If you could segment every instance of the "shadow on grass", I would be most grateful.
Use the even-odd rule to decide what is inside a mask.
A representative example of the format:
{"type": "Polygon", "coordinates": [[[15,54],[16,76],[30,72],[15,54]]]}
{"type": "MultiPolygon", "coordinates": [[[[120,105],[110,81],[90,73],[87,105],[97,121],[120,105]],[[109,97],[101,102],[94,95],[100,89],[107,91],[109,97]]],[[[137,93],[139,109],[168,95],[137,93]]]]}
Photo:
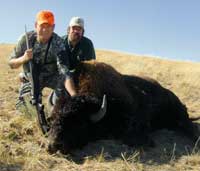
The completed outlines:
{"type": "Polygon", "coordinates": [[[0,171],[19,171],[23,168],[18,164],[6,164],[2,162],[0,162],[0,171]]]}
{"type": "Polygon", "coordinates": [[[189,139],[183,135],[176,132],[163,129],[158,131],[154,132],[151,136],[155,143],[155,147],[151,147],[143,148],[145,147],[137,148],[133,148],[116,141],[110,140],[102,140],[92,143],[90,143],[82,149],[75,151],[71,155],[66,158],[72,160],[78,164],[82,164],[86,159],[95,160],[101,162],[110,162],[119,159],[125,160],[129,162],[137,162],[149,165],[153,165],[157,164],[160,165],[165,164],[176,161],[181,157],[191,155],[200,151],[200,149],[189,139]]]}

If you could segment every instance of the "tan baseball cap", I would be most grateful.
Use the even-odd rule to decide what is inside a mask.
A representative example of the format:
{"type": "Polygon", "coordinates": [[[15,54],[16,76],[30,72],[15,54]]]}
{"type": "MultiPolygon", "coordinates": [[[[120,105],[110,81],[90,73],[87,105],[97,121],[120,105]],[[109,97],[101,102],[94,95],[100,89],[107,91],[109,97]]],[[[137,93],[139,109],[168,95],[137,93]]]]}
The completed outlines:
{"type": "Polygon", "coordinates": [[[84,22],[83,18],[79,17],[72,17],[69,23],[70,28],[71,27],[76,26],[78,26],[84,29],[84,22]]]}

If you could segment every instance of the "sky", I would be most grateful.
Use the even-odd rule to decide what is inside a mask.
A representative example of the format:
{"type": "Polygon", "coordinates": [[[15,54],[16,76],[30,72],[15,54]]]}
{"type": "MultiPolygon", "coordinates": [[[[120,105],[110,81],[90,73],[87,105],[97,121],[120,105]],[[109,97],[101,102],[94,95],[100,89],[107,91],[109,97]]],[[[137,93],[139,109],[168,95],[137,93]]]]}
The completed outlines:
{"type": "Polygon", "coordinates": [[[85,22],[85,36],[91,39],[96,49],[101,49],[117,51],[133,54],[152,56],[176,60],[184,60],[200,62],[200,0],[111,0],[39,0],[2,0],[0,8],[0,19],[1,23],[0,38],[0,43],[16,43],[20,35],[24,33],[24,25],[26,24],[28,30],[34,30],[35,16],[41,10],[50,10],[54,13],[56,25],[55,32],[61,36],[66,34],[66,30],[71,17],[75,16],[79,16],[83,18],[85,22]]]}

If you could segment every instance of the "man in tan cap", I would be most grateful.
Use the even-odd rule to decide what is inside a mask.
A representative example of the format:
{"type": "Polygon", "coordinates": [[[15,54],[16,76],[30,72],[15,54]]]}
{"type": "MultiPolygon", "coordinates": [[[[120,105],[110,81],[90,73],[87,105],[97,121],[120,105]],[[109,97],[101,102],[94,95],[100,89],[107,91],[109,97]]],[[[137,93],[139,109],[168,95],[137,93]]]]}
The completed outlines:
{"type": "Polygon", "coordinates": [[[93,44],[91,40],[84,36],[84,20],[80,17],[72,17],[69,23],[69,25],[67,29],[67,35],[66,35],[62,37],[64,41],[68,57],[69,57],[70,70],[74,70],[75,69],[77,64],[81,61],[96,59],[95,51],[94,48],[93,44]]]}
{"type": "MultiPolygon", "coordinates": [[[[25,81],[23,82],[22,87],[26,84],[30,82],[29,78],[27,76],[30,71],[28,63],[31,59],[33,66],[33,73],[35,80],[33,80],[39,83],[37,87],[40,93],[38,96],[37,100],[41,101],[41,93],[43,88],[46,87],[53,88],[55,91],[58,79],[63,78],[63,84],[68,93],[72,96],[76,95],[76,91],[68,67],[69,69],[68,63],[69,64],[68,58],[65,46],[62,39],[54,32],[55,22],[53,12],[45,10],[39,12],[36,17],[35,30],[27,33],[29,46],[29,49],[27,49],[26,40],[26,35],[23,35],[18,42],[14,50],[9,59],[9,64],[12,69],[18,68],[23,65],[24,73],[21,75],[25,81]]],[[[23,95],[22,97],[23,92],[20,91],[19,103],[23,102],[23,95]]]]}
{"type": "MultiPolygon", "coordinates": [[[[73,79],[73,74],[76,69],[76,67],[81,61],[92,60],[96,59],[95,51],[91,40],[84,36],[84,20],[80,17],[72,17],[69,23],[69,25],[67,29],[67,35],[65,35],[61,38],[63,38],[67,54],[67,58],[69,59],[69,67],[70,73],[73,79]]],[[[58,98],[57,95],[59,93],[55,93],[55,91],[53,91],[49,97],[49,104],[55,104],[56,99],[58,98]]]]}

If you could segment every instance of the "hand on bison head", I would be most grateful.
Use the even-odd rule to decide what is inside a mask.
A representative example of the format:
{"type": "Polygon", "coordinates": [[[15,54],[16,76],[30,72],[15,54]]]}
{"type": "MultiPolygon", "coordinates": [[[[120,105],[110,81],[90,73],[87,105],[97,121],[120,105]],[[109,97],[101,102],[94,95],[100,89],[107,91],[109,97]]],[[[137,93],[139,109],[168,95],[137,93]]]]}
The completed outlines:
{"type": "MultiPolygon", "coordinates": [[[[52,124],[49,133],[50,144],[48,149],[50,153],[53,153],[59,150],[63,153],[68,153],[73,149],[79,148],[88,143],[90,136],[91,125],[93,124],[92,120],[95,114],[99,115],[99,111],[101,110],[102,104],[102,99],[96,98],[98,97],[88,96],[83,95],[81,96],[76,96],[72,98],[68,99],[64,98],[60,98],[57,102],[54,108],[52,115],[52,124]]],[[[103,104],[105,101],[104,96],[103,104]]],[[[101,119],[102,118],[98,116],[98,118],[100,118],[101,119]]]]}

